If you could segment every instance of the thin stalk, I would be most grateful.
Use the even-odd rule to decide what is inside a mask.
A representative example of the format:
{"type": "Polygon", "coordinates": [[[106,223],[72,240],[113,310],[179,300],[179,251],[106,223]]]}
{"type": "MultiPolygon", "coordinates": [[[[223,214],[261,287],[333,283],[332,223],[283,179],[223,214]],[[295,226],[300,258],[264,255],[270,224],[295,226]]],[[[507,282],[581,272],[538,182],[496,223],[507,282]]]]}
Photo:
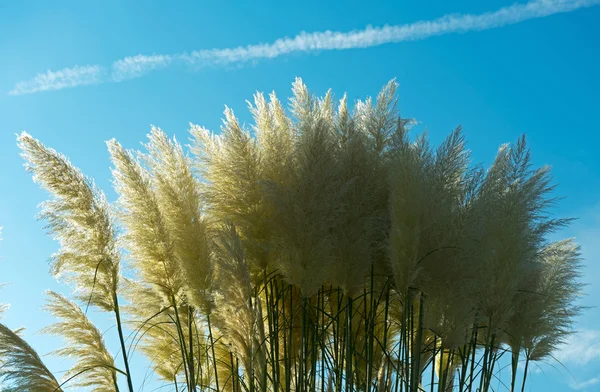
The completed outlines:
{"type": "Polygon", "coordinates": [[[422,334],[423,330],[423,294],[419,292],[419,317],[418,319],[416,348],[415,352],[416,358],[416,363],[414,367],[413,378],[414,385],[413,386],[415,392],[418,392],[421,379],[420,375],[421,357],[422,334]]]}
{"type": "Polygon", "coordinates": [[[492,377],[494,376],[494,369],[496,364],[498,360],[503,354],[504,352],[499,353],[499,349],[495,349],[494,348],[492,357],[490,364],[489,376],[487,389],[489,389],[491,384],[492,377]]]}
{"type": "Polygon", "coordinates": [[[319,344],[321,336],[320,332],[319,317],[319,313],[320,305],[322,308],[321,300],[323,289],[322,287],[317,294],[317,307],[313,313],[311,308],[311,320],[314,319],[314,324],[313,322],[312,329],[313,333],[311,339],[312,339],[311,344],[311,362],[312,366],[310,376],[311,374],[310,383],[310,390],[315,391],[317,386],[316,382],[317,378],[317,363],[319,359],[319,344]],[[314,317],[312,316],[314,313],[314,317]]]}
{"type": "Polygon", "coordinates": [[[269,354],[273,376],[273,380],[272,383],[274,392],[277,392],[276,381],[276,366],[274,349],[273,328],[273,320],[274,316],[272,310],[272,299],[271,297],[272,293],[269,289],[269,285],[267,279],[266,270],[263,270],[263,283],[265,292],[265,296],[268,328],[269,354]]]}
{"type": "Polygon", "coordinates": [[[326,311],[325,300],[325,291],[323,290],[321,294],[322,298],[321,305],[322,303],[321,322],[321,335],[320,339],[323,347],[321,350],[322,354],[321,363],[321,391],[324,392],[325,390],[325,377],[326,349],[325,351],[326,345],[326,338],[327,338],[326,334],[325,315],[326,311]]]}
{"type": "Polygon", "coordinates": [[[310,334],[309,347],[311,347],[310,351],[311,369],[310,367],[309,380],[308,387],[310,391],[314,391],[316,387],[316,364],[318,360],[318,346],[317,342],[319,341],[319,322],[318,312],[320,304],[320,292],[322,291],[322,287],[317,293],[317,305],[316,310],[313,314],[311,305],[311,309],[310,317],[311,323],[311,328],[312,334],[310,334]],[[314,318],[314,322],[312,321],[314,318]]]}
{"type": "Polygon", "coordinates": [[[298,377],[299,383],[299,388],[298,388],[300,392],[305,392],[307,387],[306,383],[307,381],[307,360],[308,352],[307,323],[306,317],[307,309],[307,298],[303,297],[302,299],[301,330],[301,339],[300,364],[299,362],[300,369],[298,377]]]}
{"type": "Polygon", "coordinates": [[[514,392],[516,383],[516,379],[518,363],[519,355],[520,348],[517,345],[516,349],[517,350],[513,349],[511,359],[511,383],[510,392],[514,392]]]}
{"type": "Polygon", "coordinates": [[[407,338],[408,301],[406,296],[402,305],[402,317],[399,346],[398,352],[399,368],[397,372],[395,392],[399,392],[398,391],[400,380],[405,380],[406,376],[405,374],[408,360],[408,356],[405,349],[407,338]]]}
{"type": "Polygon", "coordinates": [[[274,307],[275,311],[273,314],[273,328],[275,332],[274,347],[274,353],[275,357],[274,364],[275,382],[274,380],[275,388],[274,392],[277,392],[279,387],[281,386],[281,374],[279,354],[279,342],[280,344],[279,335],[279,305],[280,297],[279,286],[276,279],[272,279],[270,282],[272,288],[271,293],[272,298],[271,303],[273,305],[273,295],[275,300],[274,307]]]}
{"type": "Polygon", "coordinates": [[[132,381],[131,376],[125,343],[124,334],[123,335],[122,325],[118,300],[118,296],[114,292],[113,302],[114,300],[114,311],[116,319],[117,328],[120,342],[123,359],[126,371],[126,376],[128,387],[129,392],[133,392],[134,390],[132,381]]]}
{"type": "Polygon", "coordinates": [[[342,381],[344,368],[345,348],[345,342],[347,333],[346,316],[344,319],[343,331],[340,334],[340,329],[342,326],[340,320],[340,315],[342,312],[342,297],[340,294],[340,290],[338,287],[337,292],[337,311],[335,317],[336,331],[336,337],[334,340],[335,366],[336,366],[336,391],[341,391],[342,387],[342,381]]]}
{"type": "Polygon", "coordinates": [[[216,391],[218,392],[219,390],[219,385],[217,368],[216,357],[214,347],[214,343],[212,330],[210,318],[210,313],[208,312],[206,316],[207,318],[207,322],[209,333],[209,338],[211,347],[213,363],[215,378],[216,391]]]}
{"type": "Polygon", "coordinates": [[[452,364],[453,364],[455,355],[456,355],[456,350],[452,349],[449,354],[448,361],[448,365],[444,370],[444,392],[446,392],[453,389],[454,379],[455,373],[455,369],[452,364]]]}
{"type": "Polygon", "coordinates": [[[193,380],[190,380],[189,368],[189,364],[188,353],[184,335],[181,326],[181,322],[176,301],[173,294],[171,298],[175,314],[175,324],[177,329],[178,335],[180,342],[180,348],[182,352],[182,358],[185,364],[184,369],[186,377],[186,382],[188,386],[188,391],[196,391],[196,389],[193,380]]]}
{"type": "Polygon", "coordinates": [[[261,372],[260,386],[262,391],[267,391],[267,382],[268,378],[267,371],[267,360],[266,341],[264,327],[264,321],[262,307],[262,303],[259,297],[258,288],[255,295],[256,299],[256,307],[255,311],[259,320],[258,324],[258,328],[259,338],[260,343],[256,350],[259,357],[260,364],[262,365],[261,372]]]}
{"type": "Polygon", "coordinates": [[[368,339],[367,362],[367,381],[368,385],[366,391],[370,392],[371,388],[373,374],[374,358],[374,341],[376,310],[376,302],[373,293],[374,289],[373,276],[373,269],[371,272],[371,288],[370,286],[371,294],[371,303],[369,315],[368,331],[367,335],[368,339]]]}
{"type": "Polygon", "coordinates": [[[460,349],[459,350],[459,354],[461,361],[461,365],[459,381],[459,392],[463,392],[464,385],[465,381],[466,373],[468,366],[469,350],[469,346],[465,345],[460,349]]]}
{"type": "Polygon", "coordinates": [[[521,392],[524,392],[527,378],[529,364],[530,360],[529,355],[526,355],[526,360],[525,364],[524,375],[522,383],[521,392]]]}
{"type": "Polygon", "coordinates": [[[410,392],[410,387],[412,368],[412,357],[411,352],[413,348],[414,315],[413,305],[412,298],[412,293],[408,293],[407,298],[407,302],[406,306],[407,310],[406,315],[407,319],[406,320],[406,339],[404,343],[405,359],[405,366],[404,383],[406,392],[410,392]]]}
{"type": "MultiPolygon", "coordinates": [[[[362,352],[357,353],[354,357],[356,370],[359,366],[357,357],[365,357],[368,353],[368,314],[367,297],[367,293],[366,288],[364,288],[362,298],[363,310],[357,327],[356,336],[357,341],[361,335],[363,340],[362,348],[362,352]],[[364,321],[364,333],[360,333],[360,329],[363,324],[364,321]]],[[[358,376],[356,380],[357,388],[360,390],[362,386],[361,383],[363,380],[358,379],[358,376]]],[[[365,363],[365,370],[367,366],[368,368],[368,363],[365,363]]],[[[359,305],[357,306],[357,314],[358,312],[359,305]]]]}
{"type": "Polygon", "coordinates": [[[472,347],[471,358],[471,362],[469,378],[469,384],[468,391],[471,391],[474,380],[475,368],[475,359],[477,348],[477,344],[478,328],[475,322],[473,326],[474,328],[474,332],[473,339],[471,343],[472,347]]]}
{"type": "Polygon", "coordinates": [[[115,388],[115,392],[120,392],[120,391],[117,381],[116,374],[113,373],[113,384],[115,388]]]}
{"type": "Polygon", "coordinates": [[[290,370],[289,372],[290,367],[288,345],[288,325],[286,315],[285,299],[286,288],[282,287],[283,296],[282,313],[283,320],[284,324],[283,329],[283,356],[284,366],[285,386],[285,390],[288,391],[290,386],[289,383],[290,377],[290,370]]]}
{"type": "Polygon", "coordinates": [[[473,340],[475,336],[475,328],[471,332],[471,338],[470,343],[463,346],[463,350],[461,354],[461,365],[462,363],[461,371],[461,375],[459,381],[459,392],[463,392],[466,380],[466,376],[469,364],[470,350],[476,348],[472,344],[473,340]]]}
{"type": "Polygon", "coordinates": [[[481,372],[480,382],[479,389],[480,391],[484,391],[485,378],[487,374],[487,367],[488,357],[490,349],[490,334],[492,326],[491,319],[488,322],[488,328],[486,333],[486,337],[484,351],[483,360],[483,364],[481,372]]]}
{"type": "Polygon", "coordinates": [[[232,392],[236,392],[237,376],[238,378],[237,370],[235,367],[234,361],[233,359],[233,355],[231,351],[229,351],[230,361],[231,374],[232,380],[231,379],[232,385],[232,392]]]}
{"type": "MultiPolygon", "coordinates": [[[[287,347],[288,351],[285,356],[288,363],[286,367],[286,372],[288,375],[286,378],[286,391],[291,391],[291,384],[292,374],[291,370],[292,364],[292,354],[294,353],[293,348],[293,320],[294,316],[293,305],[293,286],[289,285],[290,296],[289,301],[290,307],[289,311],[290,313],[289,318],[290,316],[289,327],[289,333],[288,337],[289,339],[287,347]]],[[[294,363],[295,366],[295,360],[294,363]]]]}
{"type": "MultiPolygon", "coordinates": [[[[251,338],[250,357],[249,364],[250,362],[249,377],[249,388],[250,392],[254,392],[255,382],[255,355],[256,351],[254,343],[254,339],[251,338]]],[[[249,308],[253,313],[253,307],[252,296],[248,297],[249,308]]]]}
{"type": "Polygon", "coordinates": [[[430,389],[433,392],[435,381],[435,359],[437,347],[437,335],[434,335],[433,349],[432,362],[431,380],[430,389]]]}
{"type": "Polygon", "coordinates": [[[390,296],[390,291],[386,281],[384,288],[386,291],[385,307],[384,314],[384,333],[382,345],[382,349],[383,355],[387,358],[386,365],[384,380],[383,385],[387,387],[388,372],[390,359],[389,357],[390,353],[388,353],[387,349],[388,327],[389,302],[390,296]]]}
{"type": "Polygon", "coordinates": [[[353,348],[352,325],[353,301],[351,297],[347,297],[347,336],[348,336],[346,357],[346,391],[348,392],[353,390],[353,374],[352,370],[353,358],[353,348]]]}
{"type": "MultiPolygon", "coordinates": [[[[189,387],[190,382],[189,377],[187,363],[187,352],[182,342],[183,341],[183,337],[179,328],[177,328],[176,327],[178,336],[177,337],[179,341],[179,348],[181,352],[182,360],[182,366],[184,370],[185,375],[186,385],[189,387]],[[183,364],[187,364],[184,367],[183,364]]],[[[177,326],[177,322],[170,314],[169,317],[176,326],[177,326]]]]}
{"type": "Polygon", "coordinates": [[[487,367],[484,363],[485,377],[484,387],[481,391],[488,391],[490,385],[493,372],[494,362],[493,358],[495,353],[494,350],[495,339],[496,335],[492,334],[489,352],[488,356],[489,356],[487,367]]]}
{"type": "Polygon", "coordinates": [[[194,389],[197,384],[197,380],[195,375],[194,356],[194,352],[193,345],[194,347],[193,332],[193,325],[192,325],[194,314],[193,316],[194,311],[192,307],[188,305],[188,327],[189,343],[190,351],[188,360],[190,369],[190,378],[194,385],[194,389]]]}
{"type": "MultiPolygon", "coordinates": [[[[203,379],[202,372],[202,362],[200,352],[200,338],[196,321],[195,317],[194,320],[194,324],[195,330],[196,340],[198,343],[198,351],[197,372],[196,371],[197,376],[197,380],[199,380],[200,384],[200,386],[201,390],[203,386],[202,383],[203,379]]],[[[207,353],[205,357],[208,357],[207,353]]]]}
{"type": "MultiPolygon", "coordinates": [[[[443,341],[442,344],[440,348],[439,366],[438,375],[438,391],[440,392],[444,391],[444,381],[443,372],[444,374],[443,365],[444,354],[443,341]]],[[[434,367],[435,365],[435,357],[434,359],[434,367]]]]}

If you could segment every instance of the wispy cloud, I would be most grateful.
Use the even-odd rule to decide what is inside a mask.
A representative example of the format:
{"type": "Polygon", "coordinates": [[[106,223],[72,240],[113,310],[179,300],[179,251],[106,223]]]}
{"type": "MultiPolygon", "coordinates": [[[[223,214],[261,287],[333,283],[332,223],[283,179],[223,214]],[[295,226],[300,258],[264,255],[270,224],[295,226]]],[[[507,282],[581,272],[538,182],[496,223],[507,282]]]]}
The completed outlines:
{"type": "Polygon", "coordinates": [[[11,93],[16,95],[96,83],[99,76],[103,76],[103,81],[117,82],[142,76],[151,71],[178,63],[199,68],[213,65],[243,64],[264,59],[270,59],[294,53],[305,53],[321,51],[372,47],[380,45],[408,41],[422,40],[433,36],[491,29],[560,13],[564,13],[599,4],[600,0],[535,0],[522,4],[516,4],[481,14],[453,14],[429,21],[421,21],[409,24],[367,28],[348,32],[329,31],[308,33],[302,32],[294,37],[279,38],[274,42],[220,49],[199,50],[187,53],[169,54],[139,55],[116,60],[104,75],[100,66],[75,67],[37,75],[32,80],[17,83],[11,93]],[[95,69],[95,79],[81,71],[95,69]],[[77,74],[71,77],[61,76],[70,73],[77,74]]]}
{"type": "Polygon", "coordinates": [[[149,56],[141,55],[127,57],[113,62],[112,67],[112,77],[113,81],[117,82],[142,76],[150,71],[168,66],[174,59],[174,57],[170,55],[153,55],[149,56]]]}
{"type": "MultiPolygon", "coordinates": [[[[600,383],[600,377],[596,377],[580,382],[574,382],[570,384],[571,389],[579,391],[592,390],[588,388],[596,385],[600,383]]],[[[593,389],[596,390],[596,388],[593,389]]]]}
{"type": "Polygon", "coordinates": [[[569,363],[579,365],[585,365],[593,361],[600,360],[600,331],[596,330],[583,330],[569,337],[563,345],[559,347],[555,355],[556,359],[563,363],[569,363]]]}
{"type": "Polygon", "coordinates": [[[14,87],[9,93],[11,95],[29,94],[42,91],[57,90],[65,88],[98,83],[102,81],[103,71],[102,67],[98,65],[87,65],[85,66],[75,66],[71,68],[66,68],[56,71],[49,70],[44,73],[40,73],[30,80],[26,81],[17,82],[14,87]]]}

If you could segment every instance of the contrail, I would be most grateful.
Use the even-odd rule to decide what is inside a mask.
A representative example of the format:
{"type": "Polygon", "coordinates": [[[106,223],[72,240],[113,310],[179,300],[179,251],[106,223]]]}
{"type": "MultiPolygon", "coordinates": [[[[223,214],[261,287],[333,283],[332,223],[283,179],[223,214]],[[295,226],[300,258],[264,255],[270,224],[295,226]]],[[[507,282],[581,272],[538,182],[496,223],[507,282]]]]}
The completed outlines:
{"type": "Polygon", "coordinates": [[[227,48],[192,51],[188,53],[141,55],[123,58],[115,61],[108,67],[97,65],[77,66],[38,74],[30,80],[17,82],[9,94],[18,95],[107,82],[117,82],[142,76],[151,71],[179,64],[187,65],[196,68],[214,65],[242,64],[255,61],[274,58],[294,53],[305,53],[332,50],[341,50],[372,47],[384,44],[421,40],[434,36],[485,30],[518,23],[524,21],[572,11],[600,4],[600,0],[534,0],[527,3],[515,4],[482,14],[450,14],[434,20],[416,22],[409,24],[367,28],[348,32],[329,31],[308,33],[302,32],[294,37],[277,38],[274,42],[227,48]]]}

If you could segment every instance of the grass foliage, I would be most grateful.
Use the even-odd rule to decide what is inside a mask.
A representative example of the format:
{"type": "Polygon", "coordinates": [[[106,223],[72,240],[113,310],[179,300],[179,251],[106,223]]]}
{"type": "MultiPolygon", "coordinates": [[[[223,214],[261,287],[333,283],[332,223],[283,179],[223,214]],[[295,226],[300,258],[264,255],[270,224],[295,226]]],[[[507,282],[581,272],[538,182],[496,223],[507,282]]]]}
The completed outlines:
{"type": "Polygon", "coordinates": [[[398,116],[395,81],[388,83],[374,100],[359,101],[350,109],[345,96],[336,103],[331,92],[317,99],[298,78],[287,111],[275,95],[256,94],[249,106],[255,124],[245,127],[228,108],[220,134],[192,124],[190,149],[153,127],[144,151],[129,151],[114,140],[108,142],[118,200],[111,206],[102,192],[66,158],[24,132],[17,137],[28,171],[53,197],[43,204],[41,218],[47,221],[48,232],[60,242],[60,250],[52,257],[52,273],[73,288],[75,302],[50,292],[47,310],[59,320],[43,332],[62,336],[67,344],[55,354],[77,359],[60,384],[17,333],[0,324],[0,377],[4,391],[56,392],[71,386],[96,391],[136,390],[144,380],[130,372],[129,359],[135,351],[147,356],[155,374],[171,391],[345,391],[490,391],[498,386],[511,391],[524,390],[530,363],[551,357],[553,351],[571,331],[572,320],[581,310],[574,302],[580,294],[580,250],[572,240],[549,242],[549,235],[569,222],[549,215],[555,200],[549,168],[533,168],[525,139],[502,146],[488,170],[472,164],[461,129],[454,130],[438,147],[431,146],[426,135],[409,136],[410,121],[398,116]],[[85,315],[90,306],[113,316],[120,345],[117,359],[105,345],[102,334],[85,315]],[[509,376],[499,372],[503,356],[509,364],[509,376]]]}

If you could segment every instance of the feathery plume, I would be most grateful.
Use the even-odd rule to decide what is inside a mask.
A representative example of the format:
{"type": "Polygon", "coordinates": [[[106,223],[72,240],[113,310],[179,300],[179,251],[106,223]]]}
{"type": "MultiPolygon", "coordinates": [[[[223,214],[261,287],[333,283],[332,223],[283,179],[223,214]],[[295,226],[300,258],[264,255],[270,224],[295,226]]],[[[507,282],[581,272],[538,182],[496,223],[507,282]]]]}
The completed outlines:
{"type": "Polygon", "coordinates": [[[202,214],[202,203],[199,190],[199,184],[194,176],[189,159],[185,156],[181,145],[175,140],[170,140],[163,131],[157,128],[153,128],[149,135],[150,142],[146,146],[150,154],[145,158],[151,170],[150,174],[157,201],[172,241],[173,255],[179,263],[190,302],[200,309],[210,311],[210,291],[213,278],[213,269],[208,242],[207,224],[202,214]]]}
{"type": "MultiPolygon", "coordinates": [[[[249,268],[241,239],[234,225],[229,224],[223,226],[219,232],[215,246],[215,254],[218,282],[216,296],[217,311],[214,316],[214,322],[222,335],[222,339],[229,344],[230,350],[241,362],[242,366],[249,378],[255,377],[257,380],[261,380],[265,359],[264,333],[260,325],[263,321],[258,298],[254,296],[249,268]]],[[[251,379],[247,382],[255,382],[251,379]]]]}
{"type": "Polygon", "coordinates": [[[42,361],[37,352],[22,339],[19,335],[19,331],[14,332],[1,323],[0,325],[0,378],[4,392],[62,392],[58,382],[42,361]]]}
{"type": "Polygon", "coordinates": [[[581,256],[579,247],[571,238],[550,244],[541,251],[541,269],[539,279],[533,294],[528,296],[528,300],[523,303],[526,309],[517,309],[516,316],[521,318],[526,324],[514,332],[523,339],[522,346],[525,350],[528,358],[538,361],[548,356],[573,332],[572,327],[574,318],[580,314],[583,309],[581,306],[575,305],[575,301],[582,295],[579,280],[581,276],[581,256]],[[518,314],[523,310],[525,314],[518,314]]]}
{"type": "Polygon", "coordinates": [[[166,306],[160,293],[150,286],[138,281],[124,279],[123,293],[130,303],[122,308],[128,316],[127,323],[135,333],[132,340],[130,350],[138,349],[149,359],[154,370],[159,377],[167,382],[174,382],[180,376],[184,374],[184,361],[182,357],[180,338],[174,321],[175,317],[174,312],[171,306],[166,306]]]}
{"type": "Polygon", "coordinates": [[[226,107],[221,136],[212,135],[208,130],[194,125],[190,131],[194,138],[192,149],[199,161],[199,169],[201,176],[208,182],[206,196],[208,204],[207,208],[215,219],[225,222],[232,222],[238,229],[243,240],[249,258],[253,266],[259,271],[266,269],[270,261],[269,246],[270,231],[268,217],[264,212],[264,205],[262,188],[260,183],[261,175],[260,155],[255,141],[248,132],[243,129],[231,109],[226,107]]]}
{"type": "MultiPolygon", "coordinates": [[[[496,365],[507,346],[512,355],[511,391],[515,389],[519,355],[526,355],[524,387],[528,363],[546,358],[571,333],[573,320],[582,310],[578,305],[581,258],[579,248],[572,240],[548,243],[548,235],[570,221],[551,217],[553,183],[548,167],[534,168],[524,139],[502,146],[488,171],[472,166],[460,126],[434,149],[425,132],[413,139],[408,134],[411,121],[398,116],[395,81],[390,81],[378,95],[349,107],[345,94],[336,106],[331,90],[320,98],[313,96],[301,79],[295,79],[288,110],[275,95],[256,94],[249,108],[255,123],[247,130],[227,107],[220,136],[192,124],[192,160],[181,145],[153,126],[144,153],[128,151],[115,141],[108,141],[125,247],[138,280],[122,279],[129,324],[134,331],[131,349],[145,353],[158,377],[180,390],[309,390],[352,391],[372,388],[424,390],[426,369],[431,370],[431,388],[489,391],[499,371],[496,365]]],[[[127,353],[120,323],[118,305],[119,258],[111,215],[104,195],[64,157],[23,133],[18,140],[35,179],[55,196],[42,210],[52,234],[61,241],[61,250],[53,261],[54,272],[74,283],[79,297],[103,309],[115,310],[123,354],[127,353]]],[[[133,391],[127,361],[125,374],[116,368],[99,332],[75,304],[52,292],[49,309],[62,320],[46,331],[64,335],[71,344],[58,353],[81,358],[69,375],[90,373],[76,378],[78,385],[104,390],[117,389],[116,372],[128,375],[129,390],[133,391]]],[[[0,351],[10,362],[13,346],[21,347],[23,361],[34,363],[24,375],[8,361],[0,370],[0,376],[17,386],[27,386],[27,378],[53,381],[35,354],[7,332],[8,342],[0,351]]]]}
{"type": "Polygon", "coordinates": [[[113,171],[114,185],[119,197],[119,204],[122,208],[121,218],[127,231],[124,238],[130,251],[134,267],[144,281],[152,286],[163,295],[163,301],[171,303],[173,297],[180,295],[183,287],[181,272],[173,248],[173,240],[151,184],[151,180],[148,173],[130,151],[126,151],[118,142],[112,140],[107,143],[114,167],[113,171]]]}
{"type": "Polygon", "coordinates": [[[26,163],[27,170],[33,173],[34,180],[51,193],[54,198],[43,203],[40,217],[48,222],[47,228],[52,236],[60,242],[61,248],[52,258],[52,272],[57,277],[64,277],[67,282],[74,284],[79,299],[108,311],[114,310],[119,280],[119,270],[120,256],[115,241],[115,231],[108,203],[104,195],[91,180],[83,175],[80,170],[73,166],[66,157],[47,147],[23,131],[17,139],[26,163]]]}
{"type": "Polygon", "coordinates": [[[42,332],[61,336],[66,340],[66,345],[54,353],[59,356],[76,359],[76,364],[64,375],[65,379],[73,378],[72,385],[91,389],[95,392],[117,391],[117,372],[112,355],[108,351],[101,333],[87,317],[78,305],[56,292],[48,291],[49,299],[46,310],[60,321],[46,327],[42,332]]]}

